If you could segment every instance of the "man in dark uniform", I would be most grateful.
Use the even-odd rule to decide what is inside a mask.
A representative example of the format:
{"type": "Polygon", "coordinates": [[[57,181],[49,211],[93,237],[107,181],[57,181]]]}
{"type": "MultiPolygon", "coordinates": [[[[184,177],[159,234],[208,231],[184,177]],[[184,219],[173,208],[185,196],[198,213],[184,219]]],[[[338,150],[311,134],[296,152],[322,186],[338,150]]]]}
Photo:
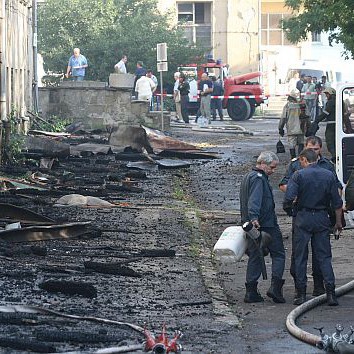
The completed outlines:
{"type": "MultiPolygon", "coordinates": [[[[221,122],[223,120],[222,99],[220,98],[211,98],[211,110],[212,118],[215,122],[216,118],[216,111],[218,111],[219,117],[221,122]]],[[[212,77],[213,87],[212,96],[222,96],[224,92],[223,85],[220,79],[217,79],[215,75],[213,76],[212,77]]]]}
{"type": "Polygon", "coordinates": [[[342,200],[338,193],[337,182],[333,173],[320,167],[317,162],[318,158],[317,154],[311,149],[305,149],[299,156],[300,162],[304,168],[295,172],[288,183],[284,201],[284,205],[288,205],[296,200],[296,207],[297,213],[294,228],[294,249],[295,271],[295,282],[296,294],[294,298],[294,305],[300,305],[306,301],[308,243],[311,239],[313,249],[324,279],[327,296],[328,305],[335,306],[338,304],[335,294],[335,279],[331,262],[332,256],[331,252],[330,237],[331,225],[328,213],[329,206],[332,205],[335,210],[336,218],[334,229],[340,231],[342,228],[342,200]]]}
{"type": "MultiPolygon", "coordinates": [[[[315,136],[311,136],[306,139],[305,144],[305,149],[311,149],[317,154],[318,158],[317,165],[322,168],[323,168],[332,172],[336,179],[338,190],[341,191],[343,187],[337,176],[332,162],[326,158],[321,155],[322,149],[322,141],[320,137],[315,136]]],[[[315,256],[315,251],[312,245],[312,241],[311,239],[312,259],[313,290],[312,296],[317,296],[321,295],[325,293],[322,274],[318,263],[315,256]]],[[[289,166],[286,174],[279,183],[279,187],[281,191],[286,192],[288,182],[294,173],[302,168],[299,158],[294,158],[289,166]]],[[[292,252],[291,258],[290,273],[295,281],[295,275],[294,252],[292,252]]],[[[295,218],[293,218],[293,227],[294,229],[295,218]]],[[[292,235],[294,231],[292,228],[292,235]]],[[[292,236],[292,242],[294,239],[292,236]]],[[[294,244],[293,247],[294,250],[294,244]]]]}
{"type": "MultiPolygon", "coordinates": [[[[285,253],[282,236],[277,220],[275,212],[275,205],[272,190],[268,178],[275,170],[279,162],[277,155],[272,152],[267,151],[261,153],[257,159],[256,166],[252,171],[245,175],[241,183],[240,192],[240,199],[241,219],[242,223],[251,222],[259,231],[263,231],[271,235],[271,241],[268,247],[272,260],[272,273],[271,286],[267,292],[267,296],[271,297],[275,303],[284,303],[285,300],[282,294],[282,288],[284,283],[283,276],[285,261],[285,253]]],[[[244,300],[247,303],[262,302],[264,300],[257,290],[258,280],[261,274],[261,260],[256,245],[252,244],[248,249],[248,254],[249,258],[247,267],[246,280],[246,294],[244,300]]]]}
{"type": "Polygon", "coordinates": [[[323,90],[324,95],[325,94],[327,98],[327,102],[325,107],[322,113],[318,116],[316,118],[314,123],[317,124],[325,119],[326,119],[327,123],[325,133],[325,137],[328,151],[329,151],[332,157],[332,161],[335,162],[335,122],[336,100],[336,90],[330,87],[323,90]]]}

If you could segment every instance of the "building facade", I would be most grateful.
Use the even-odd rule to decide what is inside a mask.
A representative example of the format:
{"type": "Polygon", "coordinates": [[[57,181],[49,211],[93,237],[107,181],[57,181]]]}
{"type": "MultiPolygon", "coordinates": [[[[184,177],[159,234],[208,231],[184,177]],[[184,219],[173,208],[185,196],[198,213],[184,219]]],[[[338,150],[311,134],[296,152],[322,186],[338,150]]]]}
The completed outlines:
{"type": "Polygon", "coordinates": [[[284,94],[284,81],[290,63],[302,60],[324,61],[336,63],[344,61],[341,55],[343,48],[339,45],[330,46],[325,34],[316,33],[309,36],[308,40],[294,45],[289,42],[280,26],[280,20],[291,16],[291,10],[285,6],[285,0],[158,0],[160,11],[172,11],[175,15],[175,19],[185,30],[186,38],[193,43],[199,43],[209,47],[214,58],[230,65],[230,74],[236,75],[259,70],[263,72],[262,82],[267,94],[284,94]]]}
{"type": "Polygon", "coordinates": [[[31,109],[32,105],[33,62],[33,47],[32,22],[32,1],[26,0],[1,0],[0,25],[1,33],[0,40],[1,62],[0,100],[0,108],[1,120],[4,121],[8,119],[9,115],[14,115],[19,118],[25,117],[28,109],[31,109]]]}
{"type": "Polygon", "coordinates": [[[251,71],[257,71],[259,68],[259,38],[258,34],[260,17],[260,2],[257,0],[215,0],[211,1],[199,0],[190,1],[184,0],[159,0],[159,8],[163,11],[172,10],[175,14],[175,18],[185,30],[186,37],[190,42],[199,43],[211,49],[214,58],[230,65],[230,72],[235,75],[251,71]]]}

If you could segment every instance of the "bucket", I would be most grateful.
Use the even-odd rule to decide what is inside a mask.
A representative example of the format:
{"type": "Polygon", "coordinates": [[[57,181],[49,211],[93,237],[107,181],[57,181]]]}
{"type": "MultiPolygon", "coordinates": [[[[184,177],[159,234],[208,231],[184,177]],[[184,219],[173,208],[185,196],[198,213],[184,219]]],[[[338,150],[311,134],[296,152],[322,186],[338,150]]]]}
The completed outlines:
{"type": "Polygon", "coordinates": [[[232,226],[225,229],[216,243],[213,250],[214,253],[217,258],[226,257],[233,257],[236,261],[240,261],[245,252],[247,248],[248,244],[246,234],[241,226],[232,226]]]}

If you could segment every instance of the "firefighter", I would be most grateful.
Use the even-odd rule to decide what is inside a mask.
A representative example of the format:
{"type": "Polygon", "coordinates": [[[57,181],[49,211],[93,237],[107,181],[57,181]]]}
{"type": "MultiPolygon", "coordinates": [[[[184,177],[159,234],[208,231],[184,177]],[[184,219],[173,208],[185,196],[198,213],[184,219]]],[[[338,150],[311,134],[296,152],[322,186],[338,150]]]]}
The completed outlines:
{"type": "MultiPolygon", "coordinates": [[[[257,159],[256,166],[252,171],[245,175],[241,183],[240,192],[240,199],[241,219],[242,223],[251,222],[259,231],[263,231],[271,235],[272,239],[268,247],[272,260],[272,273],[271,286],[267,292],[267,296],[273,299],[274,303],[285,303],[282,291],[284,280],[282,279],[285,265],[285,253],[281,231],[280,231],[275,212],[275,204],[272,189],[269,183],[268,176],[273,174],[279,162],[277,155],[272,152],[266,151],[261,153],[257,159]]],[[[249,261],[248,259],[246,278],[246,294],[244,300],[247,303],[253,303],[265,301],[259,293],[257,289],[258,281],[262,271],[262,266],[258,251],[255,247],[250,247],[248,250],[249,261]]]]}
{"type": "Polygon", "coordinates": [[[289,206],[296,201],[296,216],[294,228],[294,249],[295,271],[295,284],[296,294],[294,298],[293,305],[299,305],[306,301],[308,245],[310,239],[323,276],[327,295],[327,302],[329,306],[337,306],[338,304],[335,293],[335,278],[332,266],[332,259],[330,239],[331,224],[328,212],[330,204],[335,210],[336,219],[334,229],[339,232],[342,228],[342,200],[338,192],[336,179],[332,172],[318,166],[318,155],[311,149],[304,149],[299,158],[303,168],[292,175],[287,186],[284,202],[284,209],[288,212],[289,206]]]}
{"type": "MultiPolygon", "coordinates": [[[[318,156],[317,165],[322,168],[330,171],[335,177],[339,193],[341,196],[343,187],[336,174],[333,164],[326,158],[322,156],[322,141],[320,137],[315,136],[311,136],[306,138],[305,145],[305,149],[312,149],[316,154],[318,156]]],[[[318,296],[324,294],[325,292],[322,273],[321,272],[320,267],[316,258],[314,247],[311,242],[312,254],[312,265],[313,287],[313,291],[312,296],[318,296]]],[[[286,192],[287,186],[291,177],[292,177],[294,173],[302,168],[299,157],[292,160],[288,168],[286,175],[282,179],[279,184],[279,188],[282,192],[286,192]]],[[[294,233],[295,215],[290,215],[293,216],[292,225],[292,251],[291,258],[290,273],[295,280],[294,246],[294,233]]]]}
{"type": "Polygon", "coordinates": [[[316,117],[315,122],[317,124],[325,119],[326,119],[327,123],[325,132],[325,136],[327,147],[327,149],[331,155],[332,162],[335,162],[335,123],[336,101],[336,92],[334,88],[328,87],[323,92],[327,98],[327,102],[325,107],[323,111],[320,115],[316,117]]]}
{"type": "Polygon", "coordinates": [[[296,158],[296,145],[298,148],[298,154],[303,150],[304,146],[304,132],[301,126],[300,115],[301,111],[300,108],[300,104],[298,101],[298,94],[294,89],[288,96],[288,101],[285,105],[283,109],[282,115],[280,119],[278,128],[280,136],[284,137],[284,128],[286,125],[288,140],[290,147],[290,153],[291,159],[296,158]]]}

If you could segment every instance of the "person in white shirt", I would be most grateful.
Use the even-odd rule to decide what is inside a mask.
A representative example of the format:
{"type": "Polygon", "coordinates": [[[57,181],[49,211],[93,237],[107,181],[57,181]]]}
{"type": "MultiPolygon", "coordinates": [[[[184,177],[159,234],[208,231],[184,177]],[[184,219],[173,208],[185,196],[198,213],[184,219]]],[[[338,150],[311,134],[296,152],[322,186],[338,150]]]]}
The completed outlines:
{"type": "Polygon", "coordinates": [[[120,61],[114,66],[115,70],[117,73],[121,73],[126,74],[127,72],[126,65],[125,65],[127,61],[127,56],[125,55],[123,55],[120,61]]]}
{"type": "Polygon", "coordinates": [[[316,115],[316,109],[315,109],[317,94],[315,87],[315,84],[313,84],[311,76],[307,76],[307,82],[303,85],[302,90],[301,89],[303,99],[306,105],[306,114],[311,117],[311,122],[315,121],[316,115]]]}
{"type": "MultiPolygon", "coordinates": [[[[156,77],[151,69],[148,69],[147,72],[146,76],[151,79],[154,83],[155,85],[155,87],[154,92],[158,86],[158,81],[156,77]]],[[[150,106],[150,110],[154,110],[154,97],[152,97],[151,100],[150,106]]],[[[158,105],[158,96],[156,96],[156,101],[158,105]]]]}
{"type": "Polygon", "coordinates": [[[135,88],[135,92],[137,92],[139,100],[143,100],[150,101],[152,96],[152,93],[156,90],[156,86],[152,79],[146,76],[142,76],[137,80],[135,88]]]}
{"type": "Polygon", "coordinates": [[[174,80],[175,80],[173,96],[175,103],[176,108],[176,112],[178,120],[183,122],[182,116],[181,105],[181,100],[180,93],[178,89],[179,83],[180,72],[175,72],[174,75],[174,80]]]}

